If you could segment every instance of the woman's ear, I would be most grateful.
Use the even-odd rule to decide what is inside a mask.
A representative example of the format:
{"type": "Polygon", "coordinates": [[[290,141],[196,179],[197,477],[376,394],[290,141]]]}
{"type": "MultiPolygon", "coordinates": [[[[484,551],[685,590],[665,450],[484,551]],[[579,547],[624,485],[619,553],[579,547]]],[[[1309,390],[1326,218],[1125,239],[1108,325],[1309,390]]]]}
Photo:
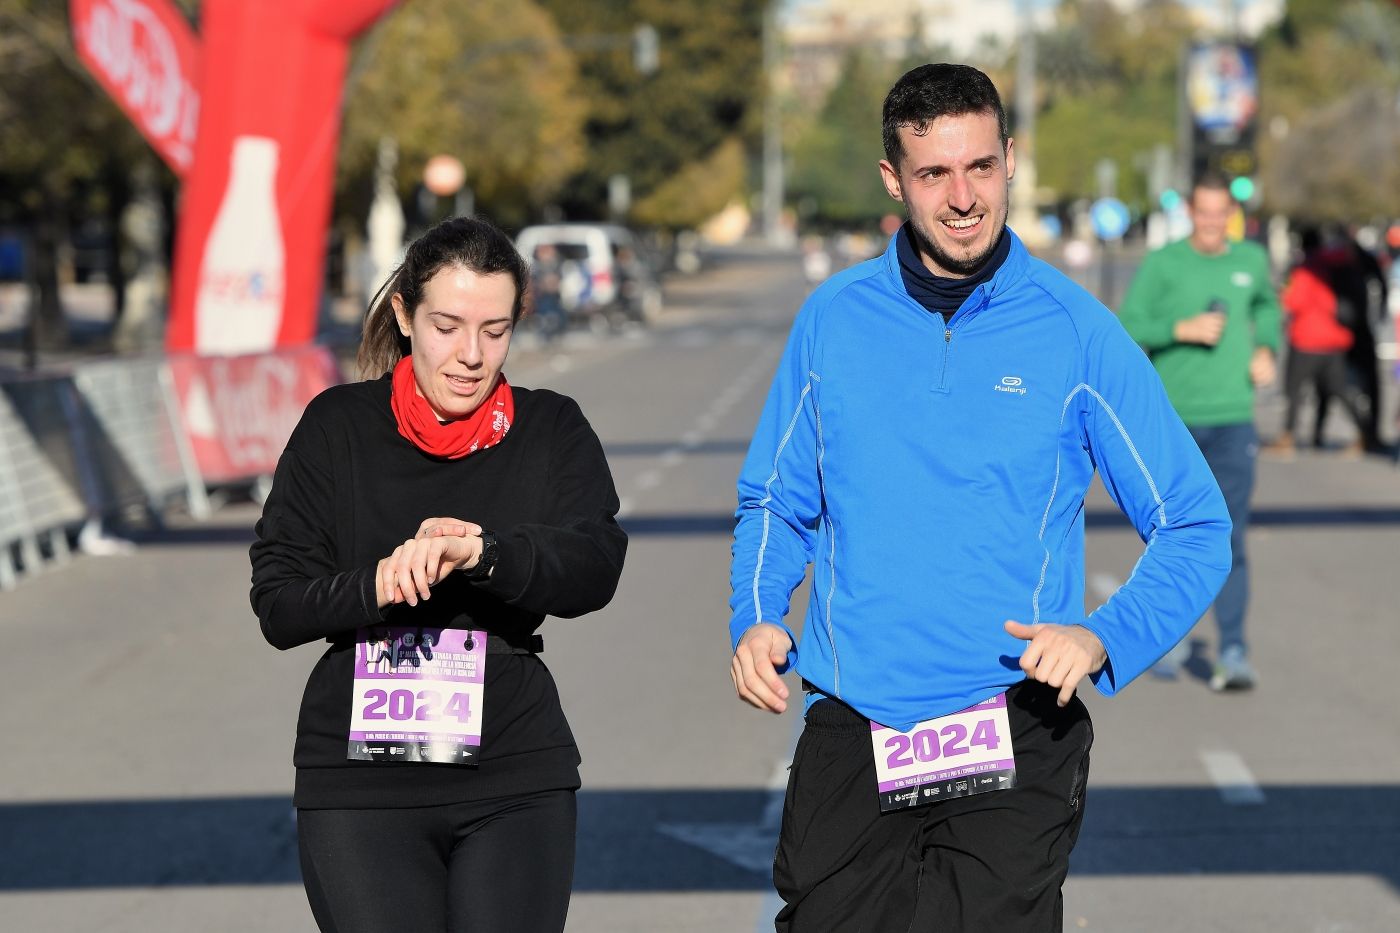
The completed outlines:
{"type": "Polygon", "coordinates": [[[405,337],[411,337],[411,318],[408,314],[400,294],[396,292],[391,296],[391,305],[401,333],[405,337]]]}

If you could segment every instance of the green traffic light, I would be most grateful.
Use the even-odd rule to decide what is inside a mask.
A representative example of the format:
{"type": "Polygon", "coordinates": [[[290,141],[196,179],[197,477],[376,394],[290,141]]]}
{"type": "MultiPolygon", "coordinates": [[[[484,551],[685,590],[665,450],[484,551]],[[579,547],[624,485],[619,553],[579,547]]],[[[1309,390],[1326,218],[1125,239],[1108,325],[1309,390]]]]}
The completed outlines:
{"type": "Polygon", "coordinates": [[[1181,204],[1182,200],[1180,193],[1173,189],[1169,189],[1163,190],[1159,197],[1159,203],[1162,210],[1169,212],[1174,210],[1181,204]]]}
{"type": "Polygon", "coordinates": [[[1230,193],[1239,202],[1248,202],[1253,198],[1255,191],[1255,184],[1252,179],[1246,176],[1240,176],[1233,179],[1230,184],[1230,193]]]}

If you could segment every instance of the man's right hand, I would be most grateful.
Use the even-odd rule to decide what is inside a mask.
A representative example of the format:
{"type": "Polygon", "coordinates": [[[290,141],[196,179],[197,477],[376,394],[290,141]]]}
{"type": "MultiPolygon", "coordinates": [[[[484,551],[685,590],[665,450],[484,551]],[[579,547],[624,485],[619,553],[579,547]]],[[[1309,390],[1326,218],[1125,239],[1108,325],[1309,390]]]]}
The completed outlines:
{"type": "Polygon", "coordinates": [[[788,690],[775,668],[785,662],[793,646],[791,638],[782,627],[768,623],[758,623],[748,629],[741,638],[731,662],[731,676],[739,698],[759,709],[779,713],[786,711],[788,690]]]}
{"type": "Polygon", "coordinates": [[[1226,315],[1222,312],[1208,311],[1176,322],[1173,331],[1174,338],[1177,342],[1195,344],[1213,347],[1220,341],[1226,322],[1226,315]]]}

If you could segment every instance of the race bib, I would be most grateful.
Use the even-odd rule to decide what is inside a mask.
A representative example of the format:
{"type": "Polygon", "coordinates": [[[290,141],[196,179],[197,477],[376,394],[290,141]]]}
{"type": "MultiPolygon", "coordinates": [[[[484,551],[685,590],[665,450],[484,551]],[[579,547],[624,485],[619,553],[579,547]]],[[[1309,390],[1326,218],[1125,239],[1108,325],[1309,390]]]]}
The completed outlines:
{"type": "Polygon", "coordinates": [[[452,629],[399,627],[358,629],[352,695],[352,708],[347,757],[354,760],[445,763],[476,765],[480,756],[487,632],[452,629]]]}
{"type": "Polygon", "coordinates": [[[873,748],[881,812],[935,803],[946,799],[1008,789],[1015,786],[1015,764],[1004,692],[960,712],[921,722],[905,733],[871,722],[873,748]]]}

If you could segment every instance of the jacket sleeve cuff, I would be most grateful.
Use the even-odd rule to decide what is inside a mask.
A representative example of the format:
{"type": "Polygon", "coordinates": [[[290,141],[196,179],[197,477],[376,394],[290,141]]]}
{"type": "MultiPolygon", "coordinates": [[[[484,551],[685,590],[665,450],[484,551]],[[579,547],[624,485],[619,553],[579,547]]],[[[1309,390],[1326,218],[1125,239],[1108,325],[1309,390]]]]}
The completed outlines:
{"type": "Polygon", "coordinates": [[[497,532],[497,560],[489,576],[484,580],[472,580],[473,586],[490,593],[508,603],[518,599],[525,591],[530,581],[533,559],[532,546],[525,537],[504,532],[497,532]]]}

